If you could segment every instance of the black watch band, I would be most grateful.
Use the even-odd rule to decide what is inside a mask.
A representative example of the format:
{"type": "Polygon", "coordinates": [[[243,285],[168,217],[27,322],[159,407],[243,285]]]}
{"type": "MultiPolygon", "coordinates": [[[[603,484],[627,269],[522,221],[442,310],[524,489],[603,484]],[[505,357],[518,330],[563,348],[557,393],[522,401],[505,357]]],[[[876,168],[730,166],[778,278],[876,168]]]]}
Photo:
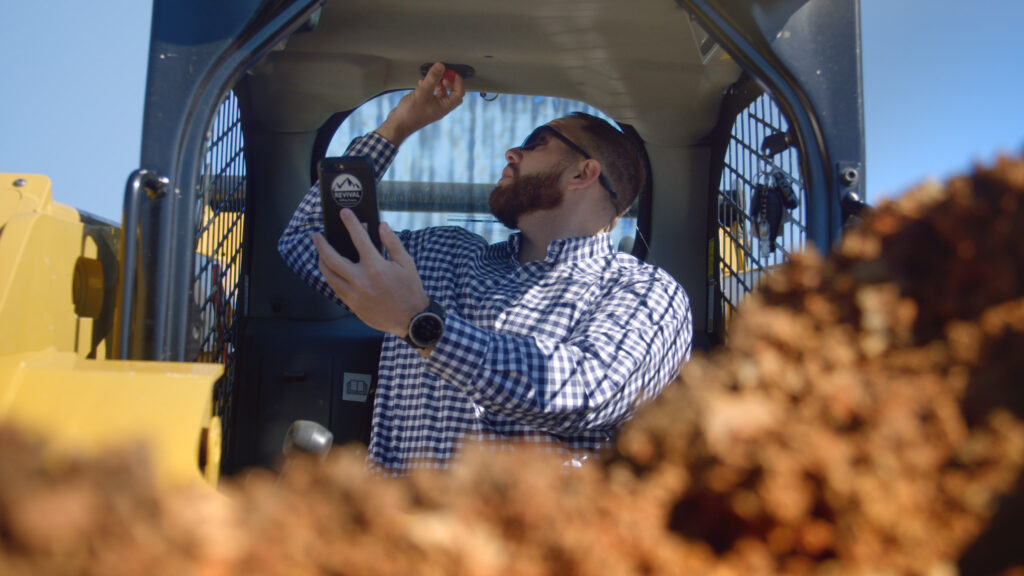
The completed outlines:
{"type": "Polygon", "coordinates": [[[410,322],[408,333],[404,339],[413,346],[420,349],[425,349],[435,345],[443,335],[445,327],[445,311],[443,307],[431,298],[426,309],[413,317],[410,322]]]}

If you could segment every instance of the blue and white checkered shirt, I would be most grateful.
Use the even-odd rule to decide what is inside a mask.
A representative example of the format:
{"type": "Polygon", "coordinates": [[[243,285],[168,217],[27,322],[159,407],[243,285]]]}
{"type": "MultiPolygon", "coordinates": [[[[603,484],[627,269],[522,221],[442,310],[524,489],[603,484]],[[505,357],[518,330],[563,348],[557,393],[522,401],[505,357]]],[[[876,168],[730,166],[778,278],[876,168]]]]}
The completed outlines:
{"type": "MultiPolygon", "coordinates": [[[[657,396],[690,356],[692,329],[690,307],[684,290],[663,270],[615,250],[609,234],[552,241],[544,260],[518,264],[520,234],[512,234],[508,241],[490,245],[481,237],[456,226],[398,233],[402,243],[414,259],[427,294],[446,308],[445,335],[426,359],[402,339],[386,334],[381,355],[369,452],[371,466],[393,474],[420,467],[445,467],[466,438],[505,442],[524,440],[545,442],[566,452],[567,460],[580,462],[609,444],[618,426],[631,417],[638,405],[657,396]]],[[[291,268],[317,290],[342,304],[320,274],[310,234],[323,229],[319,187],[315,184],[301,202],[279,242],[278,250],[291,268]]],[[[370,157],[379,181],[395,156],[397,148],[376,133],[355,139],[345,154],[370,157]]]]}

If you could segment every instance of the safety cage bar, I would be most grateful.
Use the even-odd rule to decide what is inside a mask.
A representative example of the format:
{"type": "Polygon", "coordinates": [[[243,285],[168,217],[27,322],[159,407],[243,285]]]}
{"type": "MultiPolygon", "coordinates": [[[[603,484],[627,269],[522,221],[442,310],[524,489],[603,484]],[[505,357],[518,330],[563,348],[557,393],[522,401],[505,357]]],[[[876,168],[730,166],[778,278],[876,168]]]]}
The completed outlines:
{"type": "Polygon", "coordinates": [[[801,160],[798,148],[793,146],[789,123],[772,96],[750,81],[739,83],[730,89],[729,103],[724,107],[715,149],[722,159],[713,175],[709,219],[709,266],[708,270],[709,302],[707,322],[707,333],[723,335],[735,311],[746,295],[755,290],[761,279],[807,246],[807,191],[800,172],[801,160]]]}
{"type": "MultiPolygon", "coordinates": [[[[214,362],[224,364],[224,373],[214,388],[214,410],[223,422],[231,422],[232,399],[236,382],[236,355],[239,337],[239,321],[238,306],[244,300],[242,264],[244,217],[246,209],[247,178],[239,104],[233,93],[228,93],[219,106],[207,132],[200,171],[200,189],[196,196],[196,250],[193,283],[193,299],[189,325],[191,333],[189,357],[200,362],[214,362]]],[[[224,449],[230,445],[230,426],[224,426],[224,449]]]]}

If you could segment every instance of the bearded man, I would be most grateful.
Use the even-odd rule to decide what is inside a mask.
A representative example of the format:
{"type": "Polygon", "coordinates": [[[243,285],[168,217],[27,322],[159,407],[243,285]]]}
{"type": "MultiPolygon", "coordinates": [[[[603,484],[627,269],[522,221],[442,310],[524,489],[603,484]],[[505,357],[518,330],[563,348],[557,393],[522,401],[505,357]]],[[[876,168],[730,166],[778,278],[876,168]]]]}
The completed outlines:
{"type": "MultiPolygon", "coordinates": [[[[508,443],[541,442],[563,452],[569,465],[579,465],[609,446],[619,426],[664,389],[691,354],[692,323],[688,299],[682,287],[665,271],[615,250],[609,233],[640,191],[643,181],[642,163],[635,146],[623,134],[602,119],[578,113],[538,127],[521,146],[506,151],[507,164],[489,200],[492,213],[514,232],[507,241],[493,244],[460,227],[440,227],[396,233],[384,222],[379,233],[387,258],[376,251],[365,229],[349,209],[339,214],[360,254],[358,263],[340,256],[324,239],[319,184],[304,197],[279,242],[278,249],[289,266],[309,284],[351,310],[368,325],[386,333],[381,354],[368,457],[369,467],[387,474],[403,474],[420,467],[446,468],[467,438],[508,443]]],[[[416,90],[404,97],[376,131],[354,140],[345,154],[370,157],[377,180],[385,173],[402,142],[412,133],[443,117],[460,104],[465,93],[462,80],[437,63],[429,71],[416,90]]]]}

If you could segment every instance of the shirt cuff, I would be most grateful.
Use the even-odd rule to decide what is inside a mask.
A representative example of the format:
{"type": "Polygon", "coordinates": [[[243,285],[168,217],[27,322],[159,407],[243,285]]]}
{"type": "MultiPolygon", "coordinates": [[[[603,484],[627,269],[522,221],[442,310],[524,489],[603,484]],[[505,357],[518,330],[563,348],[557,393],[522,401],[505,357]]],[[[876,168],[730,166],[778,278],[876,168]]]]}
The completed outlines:
{"type": "Polygon", "coordinates": [[[472,375],[477,373],[488,351],[490,335],[487,331],[472,324],[451,312],[447,312],[445,320],[445,332],[426,360],[426,368],[432,373],[462,388],[463,383],[471,379],[472,375]]]}

